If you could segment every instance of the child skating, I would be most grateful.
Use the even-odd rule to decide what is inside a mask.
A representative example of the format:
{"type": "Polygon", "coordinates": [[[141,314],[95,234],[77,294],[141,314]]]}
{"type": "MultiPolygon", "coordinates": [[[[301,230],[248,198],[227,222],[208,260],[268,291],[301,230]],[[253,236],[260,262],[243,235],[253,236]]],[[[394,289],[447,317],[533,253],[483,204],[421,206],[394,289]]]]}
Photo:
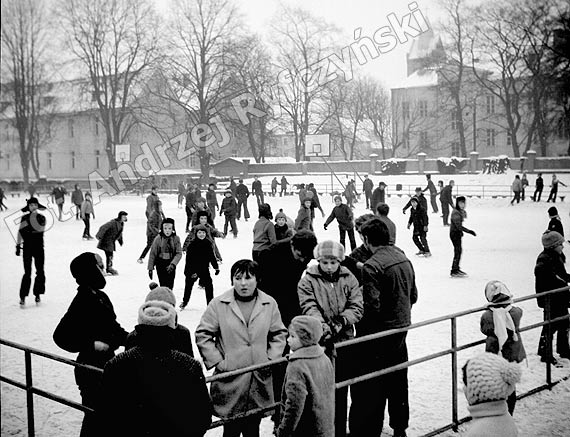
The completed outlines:
{"type": "Polygon", "coordinates": [[[175,229],[175,224],[174,220],[170,218],[166,218],[162,223],[161,228],[161,232],[155,237],[149,253],[148,268],[149,278],[152,280],[154,268],[156,268],[160,285],[167,288],[173,289],[176,271],[176,267],[182,256],[182,249],[180,239],[176,234],[175,229]]]}

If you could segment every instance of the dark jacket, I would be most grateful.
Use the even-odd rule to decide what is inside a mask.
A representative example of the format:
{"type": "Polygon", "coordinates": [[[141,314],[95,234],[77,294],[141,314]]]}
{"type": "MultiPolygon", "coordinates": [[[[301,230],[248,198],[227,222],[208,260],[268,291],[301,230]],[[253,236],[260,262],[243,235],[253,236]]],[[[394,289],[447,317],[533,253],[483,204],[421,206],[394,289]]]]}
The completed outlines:
{"type": "Polygon", "coordinates": [[[380,246],[363,266],[363,281],[364,315],[361,321],[357,325],[357,332],[359,336],[390,329],[405,327],[411,325],[411,306],[417,302],[417,291],[413,266],[402,250],[395,246],[380,246]]]}
{"type": "Polygon", "coordinates": [[[429,190],[430,196],[436,196],[437,194],[437,190],[432,180],[430,178],[427,183],[426,189],[425,187],[422,191],[423,192],[424,192],[429,190]]]}
{"type": "MultiPolygon", "coordinates": [[[[91,365],[96,367],[103,368],[106,362],[114,356],[114,351],[126,342],[127,333],[117,321],[113,306],[107,294],[101,290],[95,290],[87,286],[78,286],[77,292],[68,309],[56,328],[53,335],[54,342],[62,349],[72,353],[78,353],[77,362],[91,365]],[[105,352],[94,350],[94,341],[100,341],[109,344],[109,350],[105,352]]],[[[76,380],[79,386],[83,377],[90,378],[92,372],[76,369],[76,380]]]]}
{"type": "Polygon", "coordinates": [[[563,226],[561,220],[557,217],[552,217],[548,225],[548,230],[557,232],[564,237],[564,233],[563,226]]]}
{"type": "Polygon", "coordinates": [[[248,198],[250,194],[249,190],[245,184],[241,183],[237,185],[236,190],[236,196],[238,200],[244,201],[248,198]]]}
{"type": "MultiPolygon", "coordinates": [[[[534,271],[535,277],[535,291],[539,293],[564,287],[569,283],[570,277],[565,269],[562,256],[552,249],[546,249],[538,255],[534,271]]],[[[563,291],[565,292],[556,293],[549,295],[551,300],[551,316],[568,314],[568,308],[570,304],[570,291],[563,291]]],[[[548,296],[544,296],[537,298],[537,303],[540,308],[545,308],[548,296]]]]}
{"type": "Polygon", "coordinates": [[[21,218],[19,228],[19,232],[20,238],[18,238],[18,244],[20,243],[20,239],[23,240],[24,248],[27,246],[32,246],[43,247],[44,241],[44,234],[46,223],[46,219],[44,215],[37,212],[33,213],[34,217],[32,220],[32,213],[24,214],[21,218]]]}
{"type": "Polygon", "coordinates": [[[160,260],[163,262],[168,262],[176,267],[182,256],[182,248],[180,239],[174,232],[167,238],[161,231],[155,238],[149,251],[148,270],[153,270],[160,260]]]}
{"type": "Polygon", "coordinates": [[[83,195],[80,189],[77,189],[72,192],[71,199],[72,203],[76,205],[81,205],[81,204],[83,201],[84,200],[83,195]]]}
{"type": "Polygon", "coordinates": [[[211,241],[205,238],[203,240],[196,238],[188,244],[186,255],[185,275],[207,271],[209,270],[209,263],[217,270],[219,269],[218,263],[215,256],[213,246],[211,241]]]}
{"type": "Polygon", "coordinates": [[[544,188],[544,182],[542,177],[537,177],[535,184],[536,188],[536,189],[541,190],[544,188]]]}
{"type": "Polygon", "coordinates": [[[122,235],[124,223],[118,219],[113,219],[106,223],[101,226],[96,234],[96,238],[99,240],[97,246],[101,250],[110,252],[115,251],[115,241],[118,241],[122,246],[123,242],[122,235]]]}
{"type": "Polygon", "coordinates": [[[373,191],[371,202],[371,210],[376,213],[376,207],[377,207],[379,203],[385,203],[385,189],[380,189],[382,188],[378,187],[373,191]]]}
{"type": "Polygon", "coordinates": [[[357,279],[360,285],[362,285],[362,267],[358,268],[358,263],[364,263],[372,256],[372,252],[363,244],[362,245],[353,250],[350,254],[345,257],[341,264],[350,270],[357,279]]]}
{"type": "Polygon", "coordinates": [[[336,217],[340,230],[348,230],[354,227],[352,210],[345,204],[342,204],[334,207],[330,215],[325,222],[324,227],[328,226],[336,217]]]}
{"type": "Polygon", "coordinates": [[[440,194],[440,201],[442,205],[449,205],[454,208],[452,197],[452,193],[453,187],[449,185],[448,185],[444,187],[443,187],[440,194]]]}
{"type": "Polygon", "coordinates": [[[451,214],[450,233],[450,237],[459,237],[463,236],[464,231],[473,235],[473,231],[463,226],[463,221],[465,217],[465,212],[458,209],[459,208],[454,208],[451,214]]]}
{"type": "Polygon", "coordinates": [[[419,202],[415,209],[412,207],[410,211],[410,215],[409,219],[408,224],[413,224],[414,229],[414,233],[424,231],[424,227],[428,226],[429,222],[427,211],[419,202]]]}
{"type": "Polygon", "coordinates": [[[220,210],[220,216],[222,213],[226,216],[231,217],[235,217],[237,213],[237,205],[236,200],[232,197],[224,197],[220,210]]]}
{"type": "Polygon", "coordinates": [[[206,193],[206,197],[207,205],[210,206],[218,206],[217,195],[216,197],[216,192],[212,190],[207,190],[206,193]]]}
{"type": "MultiPolygon", "coordinates": [[[[192,336],[188,328],[178,323],[173,331],[173,336],[171,344],[172,349],[182,352],[194,357],[192,342],[192,336]]],[[[135,330],[128,334],[126,339],[125,350],[128,350],[140,345],[140,335],[135,326],[135,330]]]]}
{"type": "Polygon", "coordinates": [[[366,193],[371,194],[373,190],[374,186],[374,184],[371,179],[364,179],[363,184],[363,191],[366,193]]]}
{"type": "Polygon", "coordinates": [[[260,194],[263,193],[262,184],[260,180],[259,180],[252,182],[252,193],[256,194],[260,194]]]}
{"type": "Polygon", "coordinates": [[[307,229],[312,230],[312,218],[311,209],[304,206],[301,206],[298,213],[297,217],[295,221],[295,230],[298,231],[302,229],[307,229]]]}
{"type": "MultiPolygon", "coordinates": [[[[378,219],[384,223],[385,223],[388,228],[389,234],[389,245],[395,245],[396,239],[396,226],[392,220],[386,216],[381,215],[377,215],[378,219]]],[[[426,214],[427,216],[427,211],[426,214]]]]}
{"type": "Polygon", "coordinates": [[[269,220],[265,217],[260,217],[254,226],[253,231],[253,250],[258,251],[267,250],[271,245],[277,241],[276,237],[275,226],[272,221],[269,220]]]}
{"type": "Polygon", "coordinates": [[[494,331],[495,327],[493,319],[493,313],[491,309],[486,310],[481,316],[480,325],[481,332],[487,336],[486,341],[486,352],[501,354],[507,361],[519,363],[523,361],[526,357],[526,353],[522,342],[521,335],[519,331],[520,327],[520,322],[523,312],[521,308],[512,306],[509,312],[512,318],[517,336],[517,341],[514,340],[514,332],[508,329],[507,330],[508,337],[501,350],[499,350],[499,341],[494,331]]]}
{"type": "Polygon", "coordinates": [[[211,423],[212,407],[201,366],[199,362],[186,354],[173,349],[171,345],[172,328],[161,326],[145,326],[137,325],[140,345],[119,354],[106,365],[103,377],[103,407],[101,413],[101,421],[106,435],[119,437],[136,436],[161,437],[165,436],[194,437],[203,436],[211,423]]]}
{"type": "Polygon", "coordinates": [[[299,348],[290,355],[282,391],[282,402],[281,419],[276,437],[329,437],[334,435],[334,371],[331,363],[321,347],[316,345],[299,348]]]}
{"type": "MultiPolygon", "coordinates": [[[[420,207],[421,205],[427,212],[427,200],[423,194],[424,193],[419,193],[421,194],[414,196],[418,199],[418,203],[420,207]]],[[[410,208],[411,208],[411,197],[410,199],[406,204],[403,209],[404,214],[406,210],[410,208]]]]}
{"type": "Polygon", "coordinates": [[[289,227],[286,222],[283,226],[280,226],[276,224],[274,225],[275,231],[276,241],[278,241],[290,238],[293,236],[293,230],[289,228],[289,227]]]}

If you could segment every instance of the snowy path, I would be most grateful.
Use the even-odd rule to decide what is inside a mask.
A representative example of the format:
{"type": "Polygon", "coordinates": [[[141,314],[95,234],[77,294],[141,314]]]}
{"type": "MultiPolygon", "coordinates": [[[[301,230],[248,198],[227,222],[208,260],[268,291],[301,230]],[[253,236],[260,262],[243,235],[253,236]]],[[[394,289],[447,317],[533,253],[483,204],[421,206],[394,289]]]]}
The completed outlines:
{"type": "MultiPolygon", "coordinates": [[[[430,214],[430,230],[427,237],[434,257],[427,259],[416,258],[410,231],[406,230],[407,216],[400,211],[408,198],[390,197],[388,203],[392,209],[390,216],[398,227],[397,243],[412,259],[417,277],[419,300],[412,313],[414,323],[485,304],[483,289],[488,280],[499,279],[506,283],[516,297],[534,293],[533,269],[536,257],[541,250],[540,235],[548,223],[547,204],[527,202],[511,207],[507,199],[468,199],[466,227],[476,230],[478,237],[465,236],[462,269],[469,273],[469,279],[450,279],[449,272],[453,250],[439,214],[430,214]]],[[[23,271],[21,258],[14,257],[14,244],[3,221],[0,228],[0,337],[63,356],[76,358],[56,347],[51,338],[54,329],[74,295],[76,286],[69,272],[69,262],[82,251],[95,251],[96,242],[81,241],[82,222],[72,220],[56,224],[46,235],[46,295],[38,308],[30,301],[23,311],[18,307],[18,288],[23,271]]],[[[130,213],[124,236],[125,244],[116,254],[115,264],[121,276],[108,278],[106,290],[114,304],[119,321],[128,331],[136,325],[137,310],[148,290],[147,264],[139,265],[136,260],[145,243],[144,198],[125,195],[104,199],[96,208],[97,219],[92,224],[93,232],[122,209],[130,213]]],[[[450,357],[445,357],[410,368],[409,374],[411,419],[408,434],[414,437],[451,421],[450,357]]],[[[570,402],[570,385],[568,381],[547,392],[524,399],[518,404],[515,418],[522,436],[561,436],[570,434],[570,419],[566,410],[570,402]]],[[[35,403],[37,436],[64,437],[78,435],[82,414],[36,396],[35,403]]],[[[250,257],[254,214],[249,222],[238,221],[239,238],[217,241],[224,259],[219,276],[213,276],[216,295],[230,288],[229,269],[237,259],[250,257]]],[[[34,357],[34,385],[78,401],[80,398],[69,366],[34,357]]],[[[2,383],[2,435],[26,436],[25,392],[2,383]]],[[[446,322],[411,332],[408,337],[410,360],[450,347],[450,323],[446,322]]],[[[539,332],[535,330],[522,334],[529,357],[518,391],[522,393],[544,382],[545,372],[536,355],[539,332]]],[[[193,332],[205,307],[204,291],[195,289],[187,309],[179,314],[179,321],[193,332]]],[[[2,374],[23,381],[23,353],[2,347],[0,360],[2,374]]],[[[480,339],[478,313],[458,321],[458,344],[480,339]]],[[[514,174],[497,176],[454,176],[458,183],[509,184],[514,174]]],[[[297,196],[266,198],[275,214],[281,206],[294,219],[298,208],[297,196]]],[[[175,196],[162,197],[165,214],[175,218],[179,231],[184,229],[185,211],[177,208],[175,196]]],[[[519,305],[524,309],[523,326],[542,320],[542,312],[532,300],[519,305]]],[[[335,222],[323,231],[324,220],[317,211],[315,227],[319,240],[339,238],[335,222]]],[[[425,179],[420,176],[382,177],[389,185],[401,182],[425,186],[425,179]]],[[[179,301],[182,297],[183,274],[179,266],[174,291],[179,301]]],[[[310,181],[327,183],[329,176],[287,178],[292,182],[310,181]]],[[[557,203],[564,225],[570,229],[566,203],[557,203]]],[[[557,378],[569,374],[570,364],[567,360],[565,369],[554,369],[553,376],[557,378]]],[[[462,418],[467,412],[460,383],[459,414],[462,418]]],[[[460,366],[476,351],[468,350],[458,354],[460,366]]],[[[331,200],[323,195],[322,204],[327,216],[333,206],[331,200]]],[[[271,436],[271,424],[263,421],[263,435],[271,436]]],[[[363,199],[356,206],[355,215],[365,213],[363,199]]],[[[9,213],[13,213],[17,201],[8,198],[9,213]]],[[[218,216],[215,222],[220,229],[224,223],[218,216]]],[[[254,210],[254,199],[249,199],[250,210],[254,210]]],[[[563,174],[561,179],[568,184],[569,178],[563,174]]],[[[272,178],[260,178],[265,185],[272,178]]],[[[221,435],[220,429],[207,435],[221,435]]],[[[381,178],[373,177],[376,186],[381,178]]]]}

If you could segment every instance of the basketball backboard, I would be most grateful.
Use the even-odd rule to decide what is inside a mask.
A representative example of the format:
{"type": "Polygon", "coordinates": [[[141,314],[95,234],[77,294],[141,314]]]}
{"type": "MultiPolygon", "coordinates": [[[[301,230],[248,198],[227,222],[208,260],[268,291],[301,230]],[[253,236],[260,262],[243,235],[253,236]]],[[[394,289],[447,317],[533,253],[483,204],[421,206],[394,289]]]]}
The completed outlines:
{"type": "Polygon", "coordinates": [[[305,156],[310,157],[330,157],[330,143],[329,134],[321,134],[319,135],[306,135],[305,140],[305,156]]]}
{"type": "Polygon", "coordinates": [[[118,162],[130,162],[130,144],[116,144],[115,147],[115,160],[118,162]]]}

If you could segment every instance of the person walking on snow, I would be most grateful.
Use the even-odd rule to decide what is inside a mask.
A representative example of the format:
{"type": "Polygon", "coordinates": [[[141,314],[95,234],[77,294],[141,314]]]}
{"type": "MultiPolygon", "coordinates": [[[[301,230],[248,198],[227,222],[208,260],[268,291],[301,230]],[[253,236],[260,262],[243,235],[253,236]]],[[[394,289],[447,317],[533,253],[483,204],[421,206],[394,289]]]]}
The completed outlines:
{"type": "Polygon", "coordinates": [[[240,220],[242,207],[243,205],[243,211],[245,222],[250,218],[250,214],[248,210],[247,204],[248,198],[250,194],[249,190],[245,184],[243,183],[243,179],[240,179],[238,184],[236,188],[236,194],[235,196],[237,200],[237,219],[240,220]]]}
{"type": "Polygon", "coordinates": [[[84,200],[81,205],[80,210],[80,215],[85,225],[82,238],[89,240],[92,240],[93,238],[90,234],[90,222],[91,214],[94,220],[95,218],[94,210],[91,193],[86,191],[84,200]]]}
{"type": "Polygon", "coordinates": [[[529,181],[528,181],[526,172],[523,172],[521,182],[522,187],[521,196],[521,200],[524,201],[525,199],[525,193],[526,187],[530,186],[529,185],[529,181]]]}
{"type": "Polygon", "coordinates": [[[304,199],[304,200],[298,212],[297,217],[295,221],[295,231],[299,231],[303,229],[307,229],[313,231],[312,217],[311,212],[312,199],[308,197],[304,199]]]}
{"type": "Polygon", "coordinates": [[[451,277],[463,277],[468,275],[460,269],[460,261],[462,253],[462,238],[464,233],[468,233],[476,237],[476,232],[463,226],[463,222],[467,216],[465,208],[466,204],[466,200],[464,196],[458,196],[456,200],[456,206],[451,215],[450,238],[454,248],[454,255],[451,270],[451,277]]]}
{"type": "Polygon", "coordinates": [[[363,193],[365,194],[366,202],[366,208],[369,209],[371,201],[373,189],[374,189],[374,185],[371,179],[369,179],[368,175],[365,175],[365,177],[363,183],[363,193]]]}
{"type": "Polygon", "coordinates": [[[280,196],[281,198],[284,194],[287,195],[287,187],[289,184],[285,176],[283,175],[280,182],[281,187],[280,196]]]}
{"type": "Polygon", "coordinates": [[[152,245],[156,236],[158,235],[161,229],[162,217],[163,216],[161,204],[162,205],[161,200],[156,199],[153,205],[153,209],[147,219],[147,223],[146,232],[147,242],[145,247],[142,252],[137,261],[140,264],[142,264],[145,257],[152,245]]]}
{"type": "Polygon", "coordinates": [[[385,190],[386,186],[384,182],[381,181],[378,186],[373,192],[371,202],[370,208],[374,214],[379,203],[385,203],[385,190]]]}
{"type": "Polygon", "coordinates": [[[551,199],[554,204],[556,201],[556,199],[558,191],[558,186],[559,184],[565,187],[568,186],[562,182],[557,178],[556,174],[552,174],[551,190],[549,196],[547,200],[547,203],[551,201],[551,199]]]}
{"type": "Polygon", "coordinates": [[[59,215],[58,220],[62,222],[63,207],[65,200],[65,196],[67,193],[66,189],[64,188],[63,184],[60,183],[51,192],[52,200],[53,201],[57,204],[58,208],[59,215]]]}
{"type": "Polygon", "coordinates": [[[77,183],[74,187],[74,191],[72,192],[71,199],[72,203],[75,205],[76,209],[76,220],[80,220],[80,211],[82,203],[84,199],[83,194],[78,185],[77,183]]]}
{"type": "Polygon", "coordinates": [[[208,185],[208,189],[206,193],[206,196],[207,206],[211,214],[212,219],[213,221],[215,217],[218,210],[219,212],[219,206],[215,190],[215,184],[212,183],[208,185]]]}
{"type": "Polygon", "coordinates": [[[431,175],[427,174],[426,176],[427,182],[427,186],[422,191],[422,193],[429,190],[430,196],[430,202],[432,207],[433,213],[438,213],[437,201],[437,197],[438,193],[436,188],[432,180],[431,179],[431,175]]]}
{"type": "Polygon", "coordinates": [[[411,202],[412,207],[411,209],[410,216],[407,227],[408,229],[413,225],[413,241],[420,251],[415,255],[421,256],[430,257],[431,253],[428,245],[427,238],[428,227],[429,221],[427,212],[416,197],[412,197],[411,202]]]}
{"type": "Polygon", "coordinates": [[[346,245],[345,241],[347,232],[350,242],[351,250],[355,250],[357,246],[355,238],[353,216],[352,210],[345,204],[343,204],[341,196],[335,196],[334,200],[335,206],[324,224],[324,229],[327,230],[328,225],[335,219],[337,220],[340,234],[340,242],[346,250],[346,245]]]}
{"type": "Polygon", "coordinates": [[[519,175],[516,175],[514,180],[512,184],[513,198],[510,203],[512,206],[516,200],[517,204],[520,203],[521,194],[522,190],[522,183],[519,175]]]}
{"type": "MultiPolygon", "coordinates": [[[[224,229],[223,233],[225,238],[227,235],[228,229],[228,225],[231,224],[231,230],[235,238],[237,238],[238,232],[236,221],[236,213],[239,214],[239,210],[235,200],[232,194],[231,190],[227,189],[224,195],[225,196],[220,209],[220,216],[223,214],[225,217],[224,229]]],[[[249,217],[247,210],[246,204],[244,203],[245,208],[245,212],[247,212],[247,217],[249,217]]]]}
{"type": "Polygon", "coordinates": [[[34,261],[36,272],[33,289],[36,304],[40,302],[40,296],[45,293],[45,280],[44,263],[45,259],[44,246],[44,234],[46,223],[46,217],[37,211],[46,209],[46,207],[39,203],[38,198],[32,197],[27,200],[27,205],[20,210],[26,213],[21,217],[16,244],[16,257],[23,251],[23,256],[24,274],[21,281],[20,292],[20,306],[25,305],[25,300],[28,295],[31,286],[32,260],[34,261]]]}
{"type": "Polygon", "coordinates": [[[182,256],[182,249],[180,239],[176,234],[174,220],[170,218],[166,218],[162,223],[161,228],[161,232],[155,238],[153,242],[149,253],[148,268],[149,279],[153,280],[153,270],[156,267],[160,285],[173,290],[176,271],[176,267],[182,256]]]}
{"type": "Polygon", "coordinates": [[[271,196],[274,197],[276,196],[278,184],[279,184],[276,177],[275,176],[271,182],[271,196]]]}
{"type": "Polygon", "coordinates": [[[116,249],[115,244],[116,240],[122,247],[123,243],[123,234],[124,224],[128,221],[127,217],[128,213],[124,211],[120,211],[115,219],[111,220],[100,227],[96,235],[98,240],[97,248],[105,252],[106,258],[106,272],[114,276],[118,275],[118,271],[113,268],[113,253],[116,249]]]}
{"type": "Polygon", "coordinates": [[[427,200],[423,194],[421,187],[416,187],[415,190],[415,195],[411,197],[402,210],[403,214],[406,214],[406,210],[410,208],[412,206],[411,199],[415,197],[426,212],[427,214],[427,200]]]}
{"type": "Polygon", "coordinates": [[[256,197],[257,202],[258,206],[264,203],[264,194],[262,184],[260,180],[258,180],[258,176],[254,176],[254,181],[252,184],[252,192],[256,197]]]}
{"type": "Polygon", "coordinates": [[[540,199],[544,186],[544,182],[542,177],[542,173],[538,173],[537,180],[536,178],[535,185],[535,191],[532,197],[533,201],[538,202],[540,201],[540,199]]]}
{"type": "Polygon", "coordinates": [[[443,226],[449,226],[448,220],[449,218],[449,211],[450,211],[449,207],[454,208],[452,197],[452,193],[454,185],[454,181],[450,180],[448,185],[442,188],[440,194],[440,200],[442,208],[443,226]]]}

